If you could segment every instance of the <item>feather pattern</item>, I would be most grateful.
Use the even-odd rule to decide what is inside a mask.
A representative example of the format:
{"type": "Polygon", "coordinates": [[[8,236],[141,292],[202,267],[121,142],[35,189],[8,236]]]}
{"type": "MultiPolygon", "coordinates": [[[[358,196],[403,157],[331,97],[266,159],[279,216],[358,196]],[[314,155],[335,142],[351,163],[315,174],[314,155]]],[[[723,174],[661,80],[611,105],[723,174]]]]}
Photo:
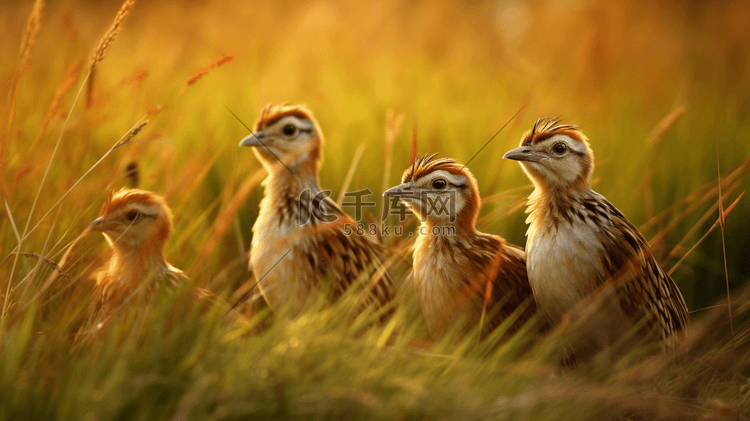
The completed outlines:
{"type": "MultiPolygon", "coordinates": [[[[264,297],[273,310],[291,302],[296,313],[309,298],[328,290],[333,301],[356,283],[363,288],[362,305],[384,305],[393,298],[393,282],[389,270],[379,270],[387,250],[369,235],[358,235],[355,230],[356,222],[329,198],[330,192],[320,189],[317,174],[323,141],[322,133],[311,112],[304,106],[270,105],[263,110],[254,130],[272,131],[275,124],[290,116],[312,122],[313,130],[300,139],[304,153],[298,155],[304,157],[293,162],[289,171],[273,164],[267,156],[256,153],[270,173],[264,182],[264,197],[261,202],[259,215],[254,225],[250,256],[250,265],[264,297]]],[[[265,145],[274,148],[274,141],[271,137],[265,145]]],[[[280,149],[279,158],[285,159],[284,151],[280,149]]]]}
{"type": "Polygon", "coordinates": [[[526,276],[525,257],[522,249],[508,244],[500,237],[481,233],[457,236],[434,236],[428,233],[417,238],[414,255],[413,281],[430,333],[438,334],[448,329],[460,318],[465,325],[464,330],[483,323],[482,330],[485,334],[494,329],[521,306],[527,306],[510,330],[515,331],[535,313],[535,306],[531,297],[532,293],[526,276]],[[482,322],[483,315],[488,316],[486,321],[482,322]]]}
{"type": "Polygon", "coordinates": [[[582,311],[586,305],[595,313],[581,328],[580,338],[572,345],[577,355],[590,355],[612,345],[636,326],[641,326],[640,337],[657,342],[665,349],[672,349],[684,339],[689,317],[686,304],[677,286],[658,263],[644,237],[630,221],[607,199],[590,188],[593,155],[585,135],[576,127],[540,121],[522,138],[521,147],[523,154],[510,158],[519,160],[536,187],[528,199],[527,264],[529,280],[539,307],[553,323],[559,323],[570,314],[582,311]],[[550,143],[558,147],[556,152],[549,151],[550,143]],[[553,137],[554,142],[544,142],[553,137]]]}
{"type": "Polygon", "coordinates": [[[463,332],[480,324],[483,335],[494,329],[520,308],[524,307],[509,331],[514,332],[535,313],[536,308],[526,273],[525,254],[521,248],[509,244],[499,236],[482,233],[476,230],[475,225],[481,202],[475,178],[468,169],[451,159],[436,159],[434,155],[426,155],[415,160],[412,166],[405,171],[402,180],[409,190],[403,191],[402,200],[420,216],[422,223],[414,248],[412,281],[429,330],[434,335],[441,335],[461,319],[463,332]],[[455,194],[457,215],[455,219],[437,217],[424,209],[418,209],[424,202],[409,199],[431,192],[430,187],[435,178],[448,177],[444,174],[454,175],[465,182],[457,184],[444,184],[455,194]]]}

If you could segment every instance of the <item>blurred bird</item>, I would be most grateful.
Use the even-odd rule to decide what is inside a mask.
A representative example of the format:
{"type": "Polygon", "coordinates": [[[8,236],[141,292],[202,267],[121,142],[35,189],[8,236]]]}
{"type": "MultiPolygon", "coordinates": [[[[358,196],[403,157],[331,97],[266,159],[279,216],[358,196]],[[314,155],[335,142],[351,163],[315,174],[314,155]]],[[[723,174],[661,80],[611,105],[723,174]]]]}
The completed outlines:
{"type": "Polygon", "coordinates": [[[529,279],[537,304],[553,323],[561,322],[572,313],[591,315],[581,317],[584,327],[572,344],[574,357],[588,357],[613,345],[638,325],[641,330],[639,336],[647,342],[658,344],[664,349],[670,349],[683,340],[688,322],[688,312],[684,299],[674,282],[660,266],[643,236],[623,214],[604,197],[591,189],[589,182],[593,172],[594,157],[587,138],[576,126],[559,124],[557,119],[540,119],[523,136],[521,146],[506,153],[504,158],[520,161],[521,166],[536,188],[528,199],[527,266],[529,279]]]}
{"type": "Polygon", "coordinates": [[[110,194],[103,206],[100,217],[93,221],[89,226],[91,230],[102,232],[114,252],[108,264],[98,273],[96,281],[100,299],[99,318],[107,317],[112,310],[130,298],[145,291],[151,295],[160,284],[174,286],[185,278],[182,271],[169,264],[165,259],[164,250],[172,232],[172,214],[164,199],[160,196],[149,191],[124,188],[110,194]]]}
{"type": "Polygon", "coordinates": [[[240,142],[240,146],[250,146],[269,174],[264,181],[265,193],[253,231],[250,255],[250,266],[261,292],[272,310],[277,310],[287,303],[292,303],[294,312],[300,311],[303,303],[323,290],[331,291],[333,299],[340,297],[356,280],[365,281],[363,305],[377,304],[382,305],[390,301],[393,295],[393,286],[390,272],[382,265],[385,249],[371,237],[354,233],[356,223],[329,196],[331,191],[323,192],[319,186],[318,173],[322,155],[323,134],[311,111],[302,105],[269,105],[263,109],[251,134],[240,142]]]}
{"type": "Polygon", "coordinates": [[[521,306],[525,306],[509,331],[515,331],[534,314],[536,308],[526,273],[525,255],[523,249],[507,243],[503,238],[477,231],[475,225],[481,202],[476,180],[468,169],[451,159],[436,159],[434,155],[419,158],[403,173],[402,184],[386,190],[382,195],[397,197],[415,212],[422,222],[413,255],[413,284],[430,332],[434,335],[442,334],[463,318],[463,331],[482,323],[483,334],[495,328],[521,306]]]}

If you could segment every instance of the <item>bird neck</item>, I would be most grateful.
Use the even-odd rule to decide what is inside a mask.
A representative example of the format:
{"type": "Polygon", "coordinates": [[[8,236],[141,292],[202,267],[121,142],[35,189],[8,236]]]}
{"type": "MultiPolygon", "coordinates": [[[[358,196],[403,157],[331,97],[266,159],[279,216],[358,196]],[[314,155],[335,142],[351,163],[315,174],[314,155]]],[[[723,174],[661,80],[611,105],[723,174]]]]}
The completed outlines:
{"type": "Polygon", "coordinates": [[[265,153],[265,152],[256,148],[254,152],[259,160],[270,176],[277,175],[294,175],[300,178],[317,178],[317,174],[319,170],[321,159],[319,148],[314,147],[310,150],[305,150],[287,153],[280,156],[265,153]]]}
{"type": "Polygon", "coordinates": [[[581,207],[578,204],[591,197],[595,194],[587,182],[583,183],[576,183],[564,188],[541,185],[535,182],[535,189],[531,194],[528,199],[526,212],[529,216],[526,222],[530,224],[530,228],[543,226],[545,224],[557,225],[562,220],[569,220],[569,209],[581,207]]]}
{"type": "Polygon", "coordinates": [[[473,229],[469,232],[457,231],[453,236],[446,232],[429,231],[425,232],[427,225],[423,224],[421,233],[417,238],[413,255],[413,273],[417,289],[422,295],[422,299],[428,299],[432,288],[446,289],[456,291],[464,289],[476,280],[493,274],[496,270],[493,262],[495,254],[503,252],[503,242],[497,237],[482,233],[473,229]]]}
{"type": "Polygon", "coordinates": [[[295,167],[289,170],[282,167],[280,171],[278,170],[269,173],[268,177],[264,180],[263,184],[265,188],[265,197],[270,199],[270,202],[275,203],[281,201],[298,200],[303,191],[309,189],[313,196],[321,191],[319,183],[316,169],[308,167],[295,167]]]}
{"type": "Polygon", "coordinates": [[[300,214],[303,209],[309,212],[322,210],[311,205],[312,199],[319,203],[331,203],[326,193],[322,193],[318,182],[317,173],[308,168],[292,168],[292,172],[283,168],[272,173],[264,181],[264,197],[261,201],[259,215],[254,230],[258,227],[262,227],[275,229],[283,225],[288,228],[304,225],[308,222],[315,223],[315,219],[310,217],[310,213],[300,214]]]}
{"type": "Polygon", "coordinates": [[[135,287],[150,277],[172,267],[164,257],[163,249],[150,249],[147,243],[143,247],[137,248],[119,247],[115,246],[113,255],[110,262],[106,279],[110,282],[116,282],[135,287]]]}
{"type": "Polygon", "coordinates": [[[422,222],[422,226],[421,231],[426,234],[424,235],[432,238],[439,239],[442,237],[451,237],[472,238],[477,235],[477,231],[472,221],[466,221],[461,219],[461,215],[459,215],[453,223],[447,218],[442,219],[437,221],[430,218],[422,222]]]}
{"type": "Polygon", "coordinates": [[[471,244],[480,234],[472,224],[463,223],[458,220],[452,223],[447,221],[440,223],[429,220],[422,222],[415,245],[415,252],[418,250],[425,251],[430,248],[436,247],[450,251],[453,244],[460,243],[471,244]]]}
{"type": "MultiPolygon", "coordinates": [[[[453,236],[472,238],[477,235],[477,231],[475,227],[477,217],[482,202],[473,198],[479,197],[477,192],[464,201],[457,200],[452,203],[444,204],[445,208],[437,209],[432,209],[433,214],[430,214],[422,209],[417,212],[419,217],[423,220],[423,230],[433,231],[442,233],[446,232],[453,236]],[[450,207],[459,207],[458,212],[450,207]],[[451,219],[451,214],[455,215],[451,219]]],[[[442,205],[436,204],[437,208],[442,205]]]]}

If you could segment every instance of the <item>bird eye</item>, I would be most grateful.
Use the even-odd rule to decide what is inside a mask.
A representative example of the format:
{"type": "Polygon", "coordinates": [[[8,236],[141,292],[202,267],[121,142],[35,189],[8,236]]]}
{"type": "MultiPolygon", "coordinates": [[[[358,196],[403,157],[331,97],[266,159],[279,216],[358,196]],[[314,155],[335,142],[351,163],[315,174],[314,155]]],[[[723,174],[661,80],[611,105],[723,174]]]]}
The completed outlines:
{"type": "Polygon", "coordinates": [[[442,179],[437,179],[432,182],[433,189],[434,188],[438,190],[441,190],[446,187],[446,181],[442,179]]]}
{"type": "Polygon", "coordinates": [[[133,211],[128,211],[125,215],[125,217],[128,221],[133,222],[137,220],[140,216],[140,213],[137,211],[131,210],[133,211]]]}
{"type": "Polygon", "coordinates": [[[285,135],[290,136],[294,135],[296,133],[297,129],[294,125],[290,124],[288,124],[283,127],[282,131],[285,135]]]}
{"type": "Polygon", "coordinates": [[[565,143],[559,142],[554,145],[552,149],[556,154],[561,155],[565,153],[567,149],[567,145],[566,147],[565,143]]]}

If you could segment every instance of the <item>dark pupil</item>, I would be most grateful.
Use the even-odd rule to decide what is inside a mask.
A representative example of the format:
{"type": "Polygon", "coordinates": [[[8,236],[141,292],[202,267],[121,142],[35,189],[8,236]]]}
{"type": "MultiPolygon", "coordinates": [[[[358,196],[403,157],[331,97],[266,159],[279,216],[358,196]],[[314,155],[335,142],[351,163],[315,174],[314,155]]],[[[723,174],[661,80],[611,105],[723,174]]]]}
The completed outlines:
{"type": "Polygon", "coordinates": [[[287,125],[283,127],[283,133],[287,135],[291,135],[295,133],[296,129],[293,125],[287,125]]]}
{"type": "Polygon", "coordinates": [[[433,181],[433,187],[437,189],[442,189],[446,186],[446,182],[444,180],[440,179],[433,181]]]}
{"type": "Polygon", "coordinates": [[[128,211],[125,216],[128,221],[134,221],[138,218],[139,214],[137,211],[128,211]]]}
{"type": "Polygon", "coordinates": [[[555,152],[560,154],[566,151],[565,145],[561,144],[558,144],[554,146],[554,150],[555,152]]]}

